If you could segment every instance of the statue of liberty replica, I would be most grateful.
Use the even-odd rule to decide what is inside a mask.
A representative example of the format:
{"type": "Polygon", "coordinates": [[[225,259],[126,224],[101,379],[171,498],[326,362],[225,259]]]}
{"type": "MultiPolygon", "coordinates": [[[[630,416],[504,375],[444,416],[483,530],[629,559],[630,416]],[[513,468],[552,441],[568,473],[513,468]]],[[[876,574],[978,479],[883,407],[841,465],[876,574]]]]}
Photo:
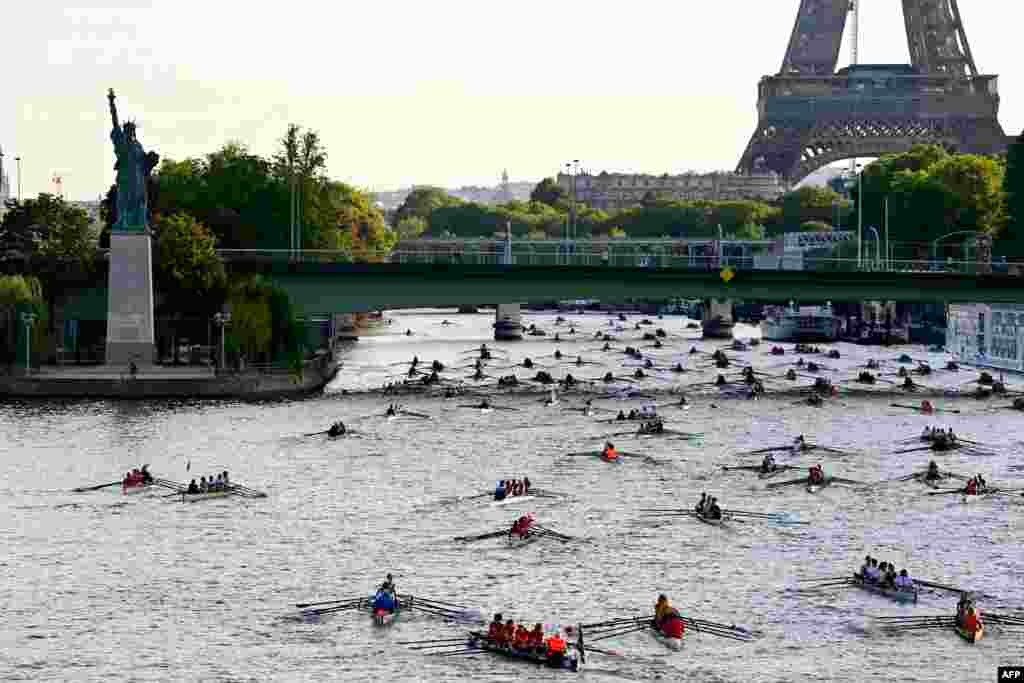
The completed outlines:
{"type": "Polygon", "coordinates": [[[147,194],[148,177],[160,158],[155,152],[146,153],[136,135],[136,125],[132,122],[120,123],[116,106],[114,90],[110,88],[108,96],[112,125],[110,136],[116,156],[116,220],[112,228],[110,247],[107,338],[106,359],[108,364],[131,368],[133,372],[141,365],[152,365],[155,349],[152,262],[147,194]]]}

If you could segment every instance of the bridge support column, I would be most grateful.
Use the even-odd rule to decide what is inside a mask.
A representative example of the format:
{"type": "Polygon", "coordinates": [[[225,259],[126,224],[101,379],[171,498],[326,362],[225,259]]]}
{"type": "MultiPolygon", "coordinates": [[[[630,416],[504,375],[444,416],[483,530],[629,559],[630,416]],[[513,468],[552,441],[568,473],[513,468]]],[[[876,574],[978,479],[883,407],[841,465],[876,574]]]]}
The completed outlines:
{"type": "Polygon", "coordinates": [[[709,299],[704,301],[702,319],[702,338],[725,339],[732,339],[734,323],[733,308],[731,299],[709,299]]]}
{"type": "Polygon", "coordinates": [[[496,318],[494,326],[494,339],[498,341],[517,340],[522,340],[521,307],[519,303],[512,304],[498,304],[496,308],[496,318]]]}

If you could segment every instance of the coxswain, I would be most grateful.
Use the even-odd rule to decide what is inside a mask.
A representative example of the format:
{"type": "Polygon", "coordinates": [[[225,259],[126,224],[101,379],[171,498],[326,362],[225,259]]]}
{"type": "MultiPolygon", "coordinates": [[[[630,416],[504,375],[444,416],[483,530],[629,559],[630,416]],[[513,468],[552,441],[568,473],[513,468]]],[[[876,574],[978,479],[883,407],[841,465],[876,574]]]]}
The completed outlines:
{"type": "Polygon", "coordinates": [[[560,666],[567,652],[567,643],[562,637],[560,633],[556,633],[546,641],[546,656],[550,664],[554,666],[560,666]]]}
{"type": "Polygon", "coordinates": [[[503,642],[503,634],[504,626],[501,613],[496,613],[488,628],[488,640],[495,644],[501,645],[503,642]]]}
{"type": "Polygon", "coordinates": [[[507,495],[506,483],[505,480],[500,480],[498,483],[494,493],[494,501],[500,501],[505,499],[507,495]]]}
{"type": "Polygon", "coordinates": [[[394,404],[390,404],[387,409],[385,416],[388,417],[392,417],[397,415],[397,411],[394,404]]]}
{"type": "Polygon", "coordinates": [[[412,336],[413,334],[412,330],[411,329],[407,329],[405,333],[406,336],[412,336]]]}
{"type": "Polygon", "coordinates": [[[623,421],[627,420],[627,418],[625,414],[622,410],[620,410],[616,418],[617,421],[623,421]]]}
{"type": "Polygon", "coordinates": [[[531,483],[528,477],[524,477],[522,482],[523,488],[523,495],[528,494],[530,489],[531,483]]]}
{"type": "Polygon", "coordinates": [[[776,467],[776,463],[774,458],[771,454],[767,454],[762,461],[761,470],[762,473],[767,473],[775,471],[776,467]]]}
{"type": "Polygon", "coordinates": [[[196,494],[200,492],[195,479],[193,478],[187,488],[186,493],[191,494],[196,494]]]}
{"type": "Polygon", "coordinates": [[[928,481],[934,481],[938,480],[942,478],[942,477],[937,464],[934,460],[929,463],[928,470],[924,478],[928,481]]]}
{"type": "Polygon", "coordinates": [[[342,421],[338,421],[333,424],[328,431],[328,437],[335,437],[340,436],[346,434],[346,427],[342,421]]]}
{"type": "Polygon", "coordinates": [[[708,501],[706,492],[703,492],[700,500],[695,507],[695,511],[699,514],[703,514],[706,507],[708,501]]]}

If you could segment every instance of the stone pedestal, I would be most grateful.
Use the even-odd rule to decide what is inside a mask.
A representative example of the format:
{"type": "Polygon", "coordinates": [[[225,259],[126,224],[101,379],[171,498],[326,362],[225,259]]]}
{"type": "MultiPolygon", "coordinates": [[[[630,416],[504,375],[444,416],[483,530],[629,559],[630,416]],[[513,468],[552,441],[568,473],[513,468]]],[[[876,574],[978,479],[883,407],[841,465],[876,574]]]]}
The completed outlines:
{"type": "Polygon", "coordinates": [[[127,365],[133,361],[139,366],[153,365],[155,350],[153,285],[153,273],[150,235],[148,231],[139,233],[112,233],[109,260],[109,288],[106,357],[107,365],[127,365]]]}

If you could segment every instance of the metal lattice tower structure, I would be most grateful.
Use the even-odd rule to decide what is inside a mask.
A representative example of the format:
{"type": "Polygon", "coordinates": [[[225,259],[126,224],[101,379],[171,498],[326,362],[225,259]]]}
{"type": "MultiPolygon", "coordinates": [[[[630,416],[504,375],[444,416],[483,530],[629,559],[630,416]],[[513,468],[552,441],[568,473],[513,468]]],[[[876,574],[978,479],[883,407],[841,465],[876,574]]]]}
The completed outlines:
{"type": "Polygon", "coordinates": [[[829,164],[846,159],[905,152],[916,144],[940,144],[958,153],[995,154],[1004,152],[1009,142],[998,120],[999,98],[997,76],[979,74],[972,55],[956,0],[902,0],[911,65],[855,65],[835,71],[847,20],[859,0],[802,0],[779,74],[762,78],[759,84],[759,124],[738,165],[738,172],[774,171],[792,183],[829,164]]]}

